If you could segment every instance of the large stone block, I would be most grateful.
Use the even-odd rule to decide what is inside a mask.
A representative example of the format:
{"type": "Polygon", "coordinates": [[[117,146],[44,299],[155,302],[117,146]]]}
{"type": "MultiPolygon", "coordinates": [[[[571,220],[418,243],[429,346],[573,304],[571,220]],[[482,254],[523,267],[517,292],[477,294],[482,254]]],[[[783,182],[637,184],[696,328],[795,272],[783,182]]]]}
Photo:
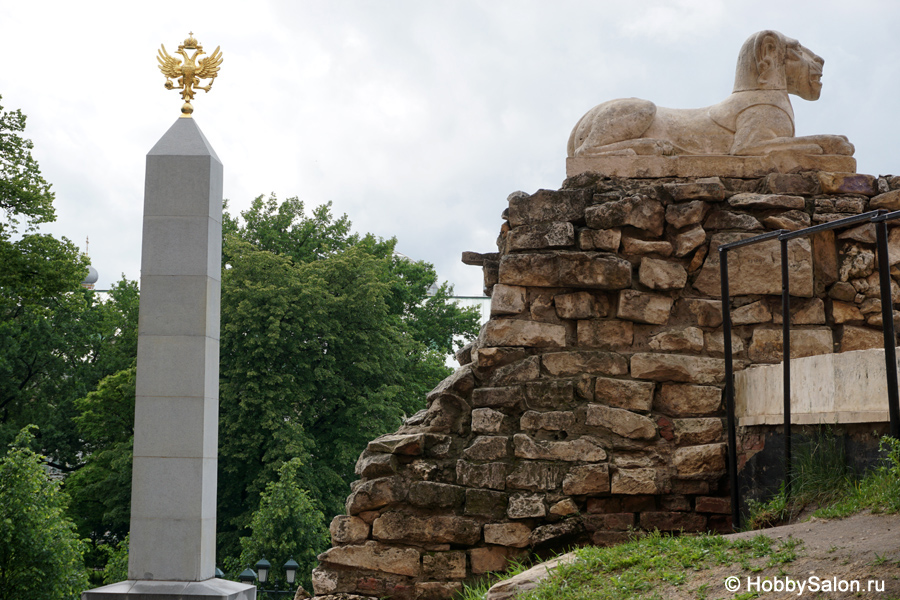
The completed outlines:
{"type": "MultiPolygon", "coordinates": [[[[819,329],[793,329],[790,333],[791,359],[824,354],[833,353],[833,342],[831,329],[826,328],[819,329]]],[[[748,351],[750,359],[755,362],[773,363],[782,361],[783,351],[783,333],[781,329],[755,329],[748,351]]]]}
{"type": "Polygon", "coordinates": [[[632,321],[608,320],[578,320],[577,325],[577,342],[578,346],[601,348],[606,349],[621,349],[631,346],[633,342],[633,325],[632,321]]]}
{"type": "Polygon", "coordinates": [[[481,345],[486,346],[516,347],[521,346],[535,348],[557,348],[564,347],[566,334],[565,327],[555,324],[516,319],[496,319],[485,323],[479,336],[481,345]]]}
{"type": "Polygon", "coordinates": [[[577,352],[557,352],[544,354],[541,358],[543,369],[550,375],[555,377],[576,376],[584,373],[616,376],[628,374],[628,365],[624,356],[615,353],[599,351],[579,351],[577,352]]]}
{"type": "Polygon", "coordinates": [[[565,190],[555,191],[542,189],[531,195],[518,195],[509,197],[509,222],[514,228],[525,224],[546,221],[573,221],[580,220],[584,214],[585,207],[592,194],[589,190],[565,190]]]}
{"type": "Polygon", "coordinates": [[[696,324],[702,327],[717,327],[721,325],[723,321],[722,306],[721,301],[693,298],[679,300],[678,304],[681,310],[685,311],[694,318],[696,324]]]}
{"type": "Polygon", "coordinates": [[[611,480],[611,490],[612,494],[632,495],[655,494],[659,491],[656,480],[657,475],[655,469],[651,468],[629,468],[627,469],[617,469],[613,474],[611,480]]]}
{"type": "Polygon", "coordinates": [[[709,206],[706,202],[698,200],[674,204],[667,206],[665,215],[666,221],[674,227],[680,229],[691,225],[700,224],[708,212],[709,206]]]}
{"type": "Polygon", "coordinates": [[[683,418],[679,419],[673,419],[674,433],[674,440],[677,445],[698,445],[719,442],[723,433],[723,429],[722,420],[717,418],[683,418]]]}
{"type": "Polygon", "coordinates": [[[600,301],[592,294],[588,292],[576,292],[567,294],[559,294],[554,297],[554,303],[557,315],[560,319],[587,319],[601,317],[605,317],[608,311],[608,301],[604,298],[600,301]]]}
{"type": "Polygon", "coordinates": [[[676,203],[689,200],[697,200],[720,201],[725,198],[726,190],[724,185],[719,177],[710,177],[686,183],[669,183],[664,185],[665,189],[676,203]]]}
{"type": "Polygon", "coordinates": [[[377,540],[391,542],[434,544],[446,543],[468,545],[473,545],[479,541],[481,536],[481,525],[477,520],[453,515],[433,515],[424,517],[398,512],[389,512],[383,514],[372,523],[372,536],[377,540]]]}
{"type": "Polygon", "coordinates": [[[509,498],[507,513],[508,517],[512,519],[537,518],[546,516],[547,512],[544,495],[542,494],[528,494],[521,493],[517,494],[512,494],[509,498]]]}
{"type": "Polygon", "coordinates": [[[525,299],[526,293],[526,288],[519,286],[513,286],[502,284],[496,284],[493,288],[491,295],[491,315],[510,315],[522,313],[525,309],[526,305],[525,299]]]}
{"type": "Polygon", "coordinates": [[[582,252],[560,253],[560,265],[559,282],[560,286],[583,287],[612,290],[625,288],[631,285],[632,266],[630,262],[613,254],[582,252]]]}
{"type": "Polygon", "coordinates": [[[662,235],[665,215],[665,210],[660,202],[646,197],[634,196],[621,200],[590,206],[585,211],[585,218],[589,227],[596,229],[606,229],[625,226],[632,226],[647,231],[656,236],[662,235]]]}
{"type": "Polygon", "coordinates": [[[490,408],[511,407],[517,406],[524,398],[523,390],[521,386],[505,386],[503,387],[492,387],[478,388],[473,391],[472,400],[473,406],[477,408],[482,408],[486,407],[490,408]]]}
{"type": "Polygon", "coordinates": [[[507,472],[507,464],[501,463],[473,464],[463,460],[458,460],[456,468],[457,484],[468,487],[483,488],[498,490],[505,490],[505,483],[507,472]]]}
{"type": "Polygon", "coordinates": [[[522,523],[514,522],[512,523],[506,523],[486,524],[484,527],[484,539],[487,544],[520,548],[528,546],[530,542],[531,528],[522,523]]]}
{"type": "Polygon", "coordinates": [[[320,562],[350,567],[416,577],[420,575],[420,552],[411,548],[401,548],[389,546],[373,541],[360,545],[351,545],[332,547],[317,557],[320,562]]]}
{"type": "Polygon", "coordinates": [[[543,545],[548,545],[552,543],[556,545],[563,544],[568,540],[571,540],[584,532],[584,527],[579,519],[567,519],[560,522],[543,525],[535,528],[531,535],[531,545],[534,547],[539,547],[543,545]]]}
{"type": "Polygon", "coordinates": [[[499,386],[505,386],[532,381],[538,378],[540,374],[540,356],[529,356],[529,357],[495,369],[488,372],[483,371],[479,371],[479,375],[482,385],[499,386]]]}
{"type": "Polygon", "coordinates": [[[565,467],[559,464],[544,462],[522,461],[513,469],[507,477],[506,484],[507,489],[511,490],[515,489],[533,491],[551,491],[559,488],[565,473],[565,467]]]}
{"type": "Polygon", "coordinates": [[[616,379],[601,377],[597,377],[595,384],[595,399],[612,407],[645,412],[651,409],[655,384],[650,382],[616,379]]]}
{"type": "Polygon", "coordinates": [[[586,229],[581,229],[576,233],[578,248],[582,250],[597,250],[613,252],[617,252],[620,244],[621,236],[621,229],[606,229],[602,230],[586,229]]]}
{"type": "Polygon", "coordinates": [[[386,477],[362,482],[351,494],[346,501],[346,512],[351,515],[355,515],[365,511],[373,510],[405,500],[408,492],[408,485],[398,477],[386,477]]]}
{"type": "Polygon", "coordinates": [[[359,476],[369,479],[390,476],[396,472],[398,464],[397,457],[391,454],[373,454],[365,452],[360,455],[355,467],[355,473],[359,476]]]}
{"type": "Polygon", "coordinates": [[[508,499],[506,493],[482,489],[471,488],[466,490],[466,494],[464,514],[468,516],[474,516],[483,517],[491,519],[498,519],[506,515],[508,499]]]}
{"type": "Polygon", "coordinates": [[[679,477],[685,479],[718,477],[726,470],[725,459],[726,444],[722,443],[712,444],[677,448],[674,453],[672,463],[679,477]]]}
{"type": "Polygon", "coordinates": [[[526,404],[528,408],[533,410],[567,408],[573,405],[574,401],[574,386],[573,381],[563,380],[561,381],[548,381],[532,382],[525,385],[525,392],[526,404]]]}
{"type": "Polygon", "coordinates": [[[672,242],[675,257],[684,257],[697,248],[704,244],[706,240],[706,232],[699,224],[691,226],[674,236],[672,242]]]}
{"type": "Polygon", "coordinates": [[[631,439],[649,440],[656,437],[656,424],[650,418],[626,410],[614,408],[598,404],[588,404],[586,422],[590,426],[605,428],[623,437],[631,439]]]}
{"type": "MultiPolygon", "coordinates": [[[[429,579],[438,579],[442,580],[451,579],[463,579],[466,575],[466,553],[458,551],[451,551],[449,552],[439,552],[427,553],[422,556],[422,577],[429,579]]],[[[450,595],[440,597],[445,598],[450,597],[450,595]]]]}
{"type": "Polygon", "coordinates": [[[868,196],[873,196],[877,194],[876,178],[872,175],[860,174],[853,172],[823,172],[818,172],[819,184],[823,194],[860,194],[868,196]]]}
{"type": "Polygon", "coordinates": [[[685,285],[687,281],[687,272],[682,264],[678,262],[645,257],[641,260],[641,264],[639,270],[639,278],[641,283],[651,289],[658,290],[675,290],[682,289],[685,285]]]}
{"type": "Polygon", "coordinates": [[[752,209],[796,209],[803,210],[805,207],[805,198],[798,196],[775,194],[739,193],[729,198],[727,202],[730,206],[741,210],[752,209]]]}
{"type": "Polygon", "coordinates": [[[540,412],[529,410],[523,414],[520,420],[520,429],[527,431],[545,430],[546,431],[566,431],[572,428],[575,424],[575,416],[573,412],[569,411],[558,411],[540,412]]]}
{"type": "Polygon", "coordinates": [[[420,433],[418,434],[395,434],[382,436],[368,443],[367,450],[373,453],[386,453],[411,456],[421,455],[424,451],[425,447],[425,435],[420,433]]]}
{"type": "Polygon", "coordinates": [[[606,458],[606,453],[599,441],[587,436],[570,441],[552,441],[536,440],[525,434],[516,434],[514,437],[515,457],[536,460],[597,462],[606,458]]]}
{"type": "MultiPolygon", "coordinates": [[[[729,293],[733,296],[760,294],[780,295],[782,290],[781,273],[780,243],[775,239],[765,242],[728,251],[729,293]]],[[[788,242],[788,273],[791,296],[811,297],[813,293],[813,270],[811,244],[807,239],[796,239],[788,242]]],[[[752,237],[756,234],[744,233],[721,233],[713,236],[710,243],[710,252],[694,284],[695,288],[704,295],[715,297],[721,297],[720,262],[720,253],[718,249],[720,245],[752,237]]]]}
{"type": "Polygon", "coordinates": [[[671,312],[674,301],[672,297],[648,293],[628,289],[620,291],[617,315],[618,318],[644,323],[661,325],[667,323],[671,312]]]}
{"type": "Polygon", "coordinates": [[[329,526],[332,542],[334,545],[351,544],[357,544],[365,542],[369,533],[369,525],[364,521],[358,517],[346,515],[336,515],[329,526]]]}
{"type": "Polygon", "coordinates": [[[465,502],[466,489],[460,486],[430,481],[418,481],[410,484],[408,499],[412,505],[430,508],[450,508],[460,506],[465,502]]]}
{"type": "Polygon", "coordinates": [[[721,383],[724,379],[724,360],[713,358],[668,354],[637,353],[632,356],[631,365],[632,378],[643,379],[701,384],[710,384],[721,383]]]}
{"type": "Polygon", "coordinates": [[[509,439],[505,436],[479,436],[462,452],[465,459],[477,461],[489,461],[503,459],[508,455],[508,451],[509,439]]]}
{"type": "Polygon", "coordinates": [[[655,254],[663,257],[667,257],[671,256],[674,250],[672,243],[666,240],[651,239],[649,240],[633,235],[625,233],[622,237],[622,246],[624,254],[632,256],[641,256],[651,254],[655,254]]]}
{"type": "Polygon", "coordinates": [[[581,495],[605,493],[610,491],[610,482],[608,465],[604,464],[597,465],[586,465],[573,467],[566,476],[563,482],[563,493],[567,495],[576,496],[581,495]]]}
{"type": "Polygon", "coordinates": [[[504,421],[506,415],[504,413],[488,408],[477,408],[472,411],[472,420],[471,425],[473,433],[499,433],[503,427],[504,421]]]}
{"type": "Polygon", "coordinates": [[[557,248],[575,245],[575,235],[574,226],[569,222],[542,222],[540,223],[527,224],[516,227],[510,231],[507,239],[508,249],[512,251],[532,249],[557,248]]]}
{"type": "Polygon", "coordinates": [[[664,331],[650,337],[649,341],[649,345],[652,350],[666,352],[699,352],[703,350],[704,344],[704,338],[703,331],[696,327],[684,327],[664,331]]]}
{"type": "Polygon", "coordinates": [[[499,546],[491,546],[487,547],[475,548],[469,550],[469,557],[471,566],[472,574],[479,575],[484,573],[505,571],[508,567],[509,561],[512,557],[507,547],[499,546]]]}
{"type": "Polygon", "coordinates": [[[612,254],[589,252],[561,252],[551,254],[537,253],[504,255],[500,262],[499,283],[511,285],[545,287],[587,287],[599,289],[622,289],[631,285],[631,263],[612,254]]]}
{"type": "Polygon", "coordinates": [[[844,326],[841,339],[840,351],[844,352],[884,347],[884,337],[882,332],[864,327],[848,326],[844,326]]]}
{"type": "Polygon", "coordinates": [[[653,404],[654,408],[660,412],[673,417],[700,417],[717,413],[722,402],[722,390],[716,387],[696,385],[681,385],[668,382],[661,387],[653,404]]]}
{"type": "Polygon", "coordinates": [[[427,394],[426,400],[429,405],[433,399],[443,394],[450,393],[465,397],[471,392],[475,384],[475,380],[472,367],[467,365],[460,368],[439,383],[432,391],[427,394]]]}

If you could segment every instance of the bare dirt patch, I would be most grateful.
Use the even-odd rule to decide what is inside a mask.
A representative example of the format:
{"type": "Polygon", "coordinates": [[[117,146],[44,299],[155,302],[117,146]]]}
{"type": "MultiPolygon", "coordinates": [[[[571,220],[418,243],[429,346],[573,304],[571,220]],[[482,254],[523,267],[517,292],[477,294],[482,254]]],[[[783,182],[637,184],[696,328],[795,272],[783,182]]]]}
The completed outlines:
{"type": "Polygon", "coordinates": [[[726,535],[727,539],[744,539],[764,535],[778,542],[794,539],[803,542],[796,549],[797,559],[792,562],[752,572],[739,566],[717,567],[699,572],[685,585],[662,593],[663,597],[676,599],[717,598],[729,599],[747,593],[748,576],[751,581],[777,577],[783,581],[787,578],[800,582],[806,582],[807,588],[801,594],[797,588],[792,591],[760,591],[759,597],[768,600],[777,600],[791,598],[870,598],[884,600],[900,598],[900,515],[873,514],[865,512],[842,519],[828,520],[812,518],[807,521],[773,528],[726,535]],[[725,579],[731,576],[737,576],[741,587],[733,593],[725,589],[725,579]],[[811,592],[808,585],[816,580],[822,588],[840,588],[829,591],[811,592]],[[840,590],[842,581],[852,585],[853,581],[859,582],[859,589],[840,590]]]}

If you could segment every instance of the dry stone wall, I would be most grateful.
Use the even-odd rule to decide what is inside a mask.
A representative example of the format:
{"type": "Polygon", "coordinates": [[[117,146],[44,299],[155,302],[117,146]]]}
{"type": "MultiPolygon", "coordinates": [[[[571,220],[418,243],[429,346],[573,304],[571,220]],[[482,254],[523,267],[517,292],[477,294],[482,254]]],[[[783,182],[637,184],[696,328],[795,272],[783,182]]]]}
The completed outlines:
{"type": "MultiPolygon", "coordinates": [[[[345,513],[331,523],[333,547],[322,554],[313,578],[316,594],[346,593],[401,599],[449,597],[469,577],[506,568],[508,560],[583,543],[615,544],[643,531],[726,531],[731,527],[722,403],[724,369],[717,245],[773,229],[795,229],[879,208],[900,209],[900,178],[809,171],[750,179],[610,179],[587,173],[568,179],[560,190],[511,194],[495,254],[464,253],[464,263],[482,265],[492,316],[475,343],[458,354],[461,367],[427,396],[427,408],[410,418],[396,433],[373,440],[360,457],[345,513]]],[[[873,229],[867,226],[790,242],[793,352],[797,357],[881,345],[873,229]]],[[[729,260],[737,367],[781,360],[780,277],[778,241],[733,251],[729,260]]],[[[900,229],[891,232],[892,262],[900,262],[900,229]]]]}

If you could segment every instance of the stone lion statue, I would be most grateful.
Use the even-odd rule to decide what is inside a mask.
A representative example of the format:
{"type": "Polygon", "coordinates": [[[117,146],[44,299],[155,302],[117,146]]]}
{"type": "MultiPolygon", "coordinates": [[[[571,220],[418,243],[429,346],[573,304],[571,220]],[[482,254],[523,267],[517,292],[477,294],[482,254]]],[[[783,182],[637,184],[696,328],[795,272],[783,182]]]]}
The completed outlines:
{"type": "Polygon", "coordinates": [[[813,101],[819,99],[824,60],[798,42],[776,31],[767,30],[751,35],[739,52],[733,93],[723,101],[710,107],[695,109],[674,109],[658,107],[651,101],[633,98],[611,100],[593,108],[579,120],[569,137],[567,151],[569,157],[608,155],[763,155],[777,151],[792,151],[803,154],[853,155],[854,147],[844,135],[818,135],[795,137],[794,117],[789,94],[813,101]]]}

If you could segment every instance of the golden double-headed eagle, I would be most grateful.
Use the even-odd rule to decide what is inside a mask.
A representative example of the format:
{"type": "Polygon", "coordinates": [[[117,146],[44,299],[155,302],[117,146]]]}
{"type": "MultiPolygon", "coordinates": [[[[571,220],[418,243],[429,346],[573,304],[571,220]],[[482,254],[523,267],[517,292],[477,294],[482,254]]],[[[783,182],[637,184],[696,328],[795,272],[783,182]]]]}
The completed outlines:
{"type": "Polygon", "coordinates": [[[180,54],[184,59],[183,61],[170,55],[162,44],[158,56],[159,68],[166,77],[165,89],[176,89],[181,90],[181,96],[185,102],[181,109],[183,117],[191,117],[193,108],[190,102],[194,96],[196,88],[209,92],[221,66],[223,60],[219,47],[214,50],[212,54],[197,61],[197,56],[206,54],[191,32],[183,44],[179,45],[176,54],[180,54]],[[204,86],[199,85],[202,79],[210,79],[209,85],[204,86]],[[186,50],[195,50],[190,57],[186,50]],[[177,78],[177,85],[171,80],[177,78]]]}

